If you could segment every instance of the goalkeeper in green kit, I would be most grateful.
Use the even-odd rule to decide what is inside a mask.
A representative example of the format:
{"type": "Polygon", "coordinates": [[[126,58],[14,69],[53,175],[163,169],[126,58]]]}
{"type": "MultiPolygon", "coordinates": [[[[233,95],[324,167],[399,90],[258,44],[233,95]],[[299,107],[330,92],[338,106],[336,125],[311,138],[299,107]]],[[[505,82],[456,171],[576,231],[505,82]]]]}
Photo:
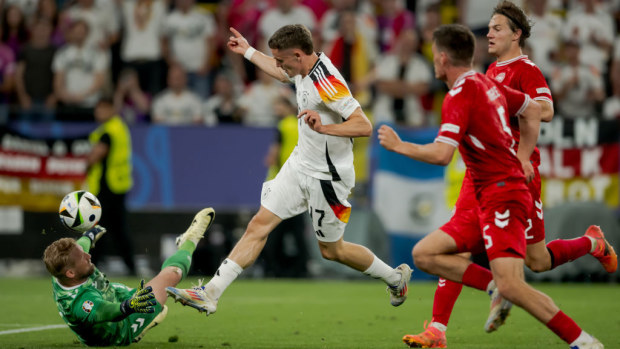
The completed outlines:
{"type": "Polygon", "coordinates": [[[167,313],[167,308],[164,304],[167,298],[166,287],[175,286],[186,276],[189,270],[193,253],[199,240],[203,237],[213,221],[215,214],[213,208],[206,208],[197,213],[187,231],[175,239],[179,250],[164,262],[158,275],[144,285],[144,279],[136,290],[122,284],[110,282],[91,262],[88,252],[105,232],[105,228],[97,226],[84,233],[80,239],[62,238],[54,242],[46,248],[43,259],[47,269],[52,275],[53,294],[62,318],[83,343],[90,346],[113,346],[128,345],[141,339],[147,330],[162,322],[167,313]]]}

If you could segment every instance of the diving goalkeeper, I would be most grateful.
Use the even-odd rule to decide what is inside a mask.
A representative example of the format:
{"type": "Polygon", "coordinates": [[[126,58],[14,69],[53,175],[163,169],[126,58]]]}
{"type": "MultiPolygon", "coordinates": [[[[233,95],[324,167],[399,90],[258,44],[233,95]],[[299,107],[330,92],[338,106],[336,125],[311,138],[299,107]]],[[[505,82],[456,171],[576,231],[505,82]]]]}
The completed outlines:
{"type": "Polygon", "coordinates": [[[176,243],[178,247],[177,252],[165,260],[158,275],[145,284],[143,279],[136,290],[122,284],[110,282],[105,275],[92,264],[88,252],[105,232],[105,228],[97,226],[84,233],[77,241],[72,238],[62,238],[54,242],[46,248],[43,259],[47,269],[53,277],[52,282],[54,298],[62,317],[72,331],[76,333],[80,341],[89,346],[113,346],[128,345],[139,341],[149,329],[162,322],[167,313],[167,308],[164,304],[167,298],[165,287],[175,286],[186,276],[191,264],[191,258],[197,244],[211,225],[215,214],[213,208],[206,208],[197,213],[188,230],[177,238],[176,243]]]}

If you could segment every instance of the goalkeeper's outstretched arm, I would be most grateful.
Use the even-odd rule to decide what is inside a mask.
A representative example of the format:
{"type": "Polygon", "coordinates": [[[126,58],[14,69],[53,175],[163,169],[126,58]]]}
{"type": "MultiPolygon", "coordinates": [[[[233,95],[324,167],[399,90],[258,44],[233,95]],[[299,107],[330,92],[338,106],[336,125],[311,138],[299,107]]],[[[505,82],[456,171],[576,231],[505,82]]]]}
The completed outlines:
{"type": "Polygon", "coordinates": [[[110,322],[120,321],[124,319],[128,316],[134,313],[153,313],[155,310],[156,300],[151,286],[144,288],[144,280],[141,280],[140,285],[132,297],[122,302],[109,302],[104,300],[100,300],[97,305],[96,310],[91,313],[92,318],[89,320],[93,323],[110,322]]]}

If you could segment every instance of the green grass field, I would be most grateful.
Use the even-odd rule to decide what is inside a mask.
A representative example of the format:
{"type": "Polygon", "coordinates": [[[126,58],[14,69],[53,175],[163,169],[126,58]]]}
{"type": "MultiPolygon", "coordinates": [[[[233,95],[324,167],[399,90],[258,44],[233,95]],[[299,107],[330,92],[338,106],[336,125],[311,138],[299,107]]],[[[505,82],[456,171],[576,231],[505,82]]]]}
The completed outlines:
{"type": "MultiPolygon", "coordinates": [[[[168,301],[169,313],[164,323],[150,331],[142,341],[134,346],[148,348],[405,348],[400,339],[405,333],[416,333],[421,330],[424,320],[430,319],[435,283],[411,283],[408,302],[397,308],[391,307],[381,281],[318,281],[264,280],[256,281],[240,280],[231,286],[220,301],[217,314],[207,317],[190,308],[168,301]],[[171,337],[178,337],[178,341],[170,342],[171,337]]],[[[67,348],[82,347],[68,327],[9,334],[5,331],[63,324],[52,298],[50,280],[46,278],[28,279],[0,279],[0,348],[67,348]]],[[[569,348],[566,344],[521,309],[514,308],[505,326],[495,333],[487,334],[482,329],[487,316],[488,297],[478,291],[464,289],[455,309],[448,333],[449,348],[569,348]]],[[[609,348],[620,348],[620,286],[616,284],[536,284],[538,288],[552,297],[561,308],[578,322],[583,328],[597,337],[609,348]]],[[[128,285],[137,285],[137,279],[118,279],[128,285]]],[[[191,281],[184,281],[181,286],[189,286],[191,281]]]]}

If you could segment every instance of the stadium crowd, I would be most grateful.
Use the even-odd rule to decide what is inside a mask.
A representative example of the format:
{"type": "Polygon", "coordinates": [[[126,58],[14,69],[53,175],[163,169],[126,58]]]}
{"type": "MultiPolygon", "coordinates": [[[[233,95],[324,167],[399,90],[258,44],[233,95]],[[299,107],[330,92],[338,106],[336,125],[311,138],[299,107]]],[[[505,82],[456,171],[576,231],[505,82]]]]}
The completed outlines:
{"type": "MultiPolygon", "coordinates": [[[[276,99],[291,92],[290,88],[263,76],[247,61],[225,49],[231,26],[245,34],[250,44],[268,54],[265,40],[284,24],[300,23],[312,30],[316,47],[327,54],[349,83],[350,88],[374,122],[390,122],[413,127],[437,126],[445,88],[432,74],[431,34],[441,24],[460,22],[470,27],[477,36],[476,68],[483,72],[494,59],[487,54],[487,24],[496,0],[233,0],[211,1],[177,0],[0,0],[2,11],[0,33],[0,124],[15,120],[46,121],[93,121],[93,110],[100,97],[111,96],[120,115],[129,123],[149,123],[214,126],[219,124],[232,123],[263,127],[275,127],[278,121],[274,107],[276,99]]],[[[568,118],[595,116],[607,119],[620,119],[620,37],[616,34],[620,20],[620,0],[523,0],[515,2],[525,8],[534,24],[532,36],[524,51],[542,70],[552,90],[558,114],[568,118]]]]}

